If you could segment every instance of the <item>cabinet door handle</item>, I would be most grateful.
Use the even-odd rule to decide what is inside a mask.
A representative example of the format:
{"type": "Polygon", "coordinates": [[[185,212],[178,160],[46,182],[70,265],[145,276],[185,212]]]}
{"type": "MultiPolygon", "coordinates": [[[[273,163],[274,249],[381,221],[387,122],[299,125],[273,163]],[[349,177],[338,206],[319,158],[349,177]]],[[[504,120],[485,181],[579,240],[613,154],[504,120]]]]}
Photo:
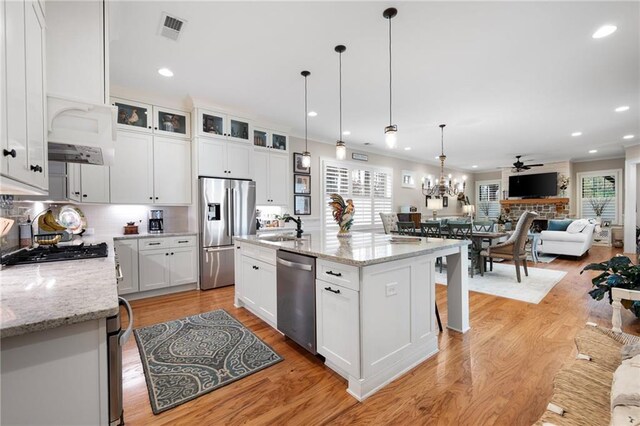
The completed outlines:
{"type": "Polygon", "coordinates": [[[158,130],[158,127],[154,127],[154,130],[158,130]]]}
{"type": "Polygon", "coordinates": [[[30,165],[30,170],[36,172],[38,171],[38,166],[36,165],[30,165]]]}
{"type": "Polygon", "coordinates": [[[83,197],[86,198],[87,196],[87,194],[83,194],[83,197]]]}
{"type": "Polygon", "coordinates": [[[149,129],[153,128],[151,127],[153,126],[148,126],[149,129]]]}
{"type": "Polygon", "coordinates": [[[169,254],[174,255],[174,253],[172,252],[169,254]]]}
{"type": "Polygon", "coordinates": [[[330,287],[325,287],[325,290],[332,292],[336,294],[340,294],[340,290],[339,289],[335,290],[334,290],[330,287]]]}
{"type": "Polygon", "coordinates": [[[3,149],[3,154],[6,158],[6,156],[11,156],[12,158],[16,158],[17,154],[15,149],[7,150],[8,149],[3,149]]]}
{"type": "Polygon", "coordinates": [[[335,273],[332,271],[326,271],[326,274],[338,277],[340,277],[343,275],[340,272],[336,273],[335,273]]]}
{"type": "Polygon", "coordinates": [[[169,253],[165,253],[166,256],[169,256],[169,253]]]}
{"type": "Polygon", "coordinates": [[[151,246],[152,245],[158,245],[162,244],[158,242],[155,242],[147,244],[151,246]]]}
{"type": "Polygon", "coordinates": [[[190,241],[188,240],[182,240],[178,241],[178,243],[187,243],[190,241]]]}
{"type": "Polygon", "coordinates": [[[149,197],[150,200],[153,200],[153,197],[149,197]]]}
{"type": "Polygon", "coordinates": [[[116,264],[116,277],[117,281],[121,281],[123,278],[123,274],[120,263],[116,264]]]}
{"type": "Polygon", "coordinates": [[[77,192],[77,191],[72,194],[76,195],[80,195],[80,192],[77,192]]]}
{"type": "Polygon", "coordinates": [[[160,197],[155,197],[156,200],[160,199],[158,198],[160,197]]]}

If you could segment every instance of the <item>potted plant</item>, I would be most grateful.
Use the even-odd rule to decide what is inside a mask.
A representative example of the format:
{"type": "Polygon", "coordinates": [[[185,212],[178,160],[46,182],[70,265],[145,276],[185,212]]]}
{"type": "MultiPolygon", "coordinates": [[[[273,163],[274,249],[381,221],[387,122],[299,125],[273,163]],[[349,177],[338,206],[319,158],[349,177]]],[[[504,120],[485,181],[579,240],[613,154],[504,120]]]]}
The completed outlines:
{"type": "Polygon", "coordinates": [[[558,179],[558,185],[562,196],[565,196],[566,191],[568,188],[570,180],[569,177],[568,177],[563,174],[561,174],[558,179]]]}
{"type": "Polygon", "coordinates": [[[596,216],[597,222],[599,225],[601,223],[601,219],[605,208],[609,205],[612,200],[612,197],[604,197],[600,198],[590,198],[589,201],[591,207],[593,211],[596,216]]]}
{"type": "MultiPolygon", "coordinates": [[[[594,287],[589,293],[592,298],[596,300],[602,300],[607,294],[609,303],[612,304],[612,298],[611,289],[615,287],[640,291],[640,265],[633,264],[627,256],[621,255],[617,255],[607,261],[587,265],[581,272],[582,273],[587,270],[602,271],[591,280],[594,287]]],[[[631,310],[640,319],[640,301],[635,301],[623,300],[622,304],[625,308],[631,310]]]]}

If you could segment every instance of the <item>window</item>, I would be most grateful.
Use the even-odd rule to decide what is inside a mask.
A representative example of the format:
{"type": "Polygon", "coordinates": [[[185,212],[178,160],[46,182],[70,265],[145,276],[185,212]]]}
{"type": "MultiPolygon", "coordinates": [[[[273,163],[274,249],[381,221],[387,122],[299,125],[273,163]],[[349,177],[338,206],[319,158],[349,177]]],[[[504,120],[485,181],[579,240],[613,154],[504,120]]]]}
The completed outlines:
{"type": "Polygon", "coordinates": [[[476,216],[479,220],[484,219],[495,219],[499,216],[501,209],[499,201],[500,201],[500,190],[501,182],[498,180],[494,181],[476,181],[476,216]]]}
{"type": "Polygon", "coordinates": [[[581,173],[577,174],[578,187],[577,192],[578,197],[577,204],[579,216],[583,218],[595,218],[596,214],[592,204],[602,204],[603,200],[608,200],[602,212],[602,219],[611,221],[615,224],[621,223],[621,178],[622,170],[609,170],[581,173]]]}
{"type": "Polygon", "coordinates": [[[392,190],[393,186],[391,169],[379,168],[372,166],[364,166],[356,163],[340,162],[335,162],[328,160],[323,160],[323,170],[324,218],[323,223],[326,228],[334,228],[338,226],[333,219],[332,213],[328,203],[330,194],[335,193],[340,194],[345,200],[352,199],[355,207],[354,223],[353,228],[372,228],[382,225],[379,212],[387,213],[392,212],[392,190]]]}

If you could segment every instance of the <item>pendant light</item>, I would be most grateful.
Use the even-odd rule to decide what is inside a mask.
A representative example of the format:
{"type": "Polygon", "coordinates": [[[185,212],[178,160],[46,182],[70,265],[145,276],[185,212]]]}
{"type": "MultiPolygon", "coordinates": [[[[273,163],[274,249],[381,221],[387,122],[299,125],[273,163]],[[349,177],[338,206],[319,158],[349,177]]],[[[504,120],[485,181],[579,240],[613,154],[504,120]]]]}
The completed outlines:
{"type": "Polygon", "coordinates": [[[391,19],[397,15],[397,8],[388,8],[383,13],[383,17],[389,20],[389,125],[385,127],[384,131],[385,135],[385,144],[390,149],[396,148],[397,144],[397,125],[393,124],[392,115],[392,50],[391,19]]]}
{"type": "Polygon", "coordinates": [[[342,54],[347,48],[343,45],[339,45],[335,47],[335,51],[339,53],[339,135],[338,139],[336,143],[336,158],[339,160],[346,160],[346,145],[342,138],[343,133],[342,130],[342,58],[342,54]]]}
{"type": "Polygon", "coordinates": [[[304,89],[305,93],[304,96],[305,132],[305,150],[302,155],[302,168],[309,168],[311,164],[311,155],[308,149],[308,139],[307,141],[308,133],[308,113],[307,90],[307,78],[310,74],[310,72],[305,70],[300,73],[304,78],[304,89]]]}

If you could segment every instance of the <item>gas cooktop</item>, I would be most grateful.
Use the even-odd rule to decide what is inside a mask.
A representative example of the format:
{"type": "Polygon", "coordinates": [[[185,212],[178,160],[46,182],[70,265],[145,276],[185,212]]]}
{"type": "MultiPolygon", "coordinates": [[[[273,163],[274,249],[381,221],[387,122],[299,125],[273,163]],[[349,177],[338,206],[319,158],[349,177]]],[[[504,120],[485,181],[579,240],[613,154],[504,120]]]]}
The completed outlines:
{"type": "Polygon", "coordinates": [[[3,257],[1,263],[4,265],[13,265],[37,263],[52,262],[68,260],[75,260],[108,257],[108,248],[106,243],[86,245],[84,243],[79,245],[59,246],[40,246],[36,248],[28,250],[22,250],[3,257]]]}

